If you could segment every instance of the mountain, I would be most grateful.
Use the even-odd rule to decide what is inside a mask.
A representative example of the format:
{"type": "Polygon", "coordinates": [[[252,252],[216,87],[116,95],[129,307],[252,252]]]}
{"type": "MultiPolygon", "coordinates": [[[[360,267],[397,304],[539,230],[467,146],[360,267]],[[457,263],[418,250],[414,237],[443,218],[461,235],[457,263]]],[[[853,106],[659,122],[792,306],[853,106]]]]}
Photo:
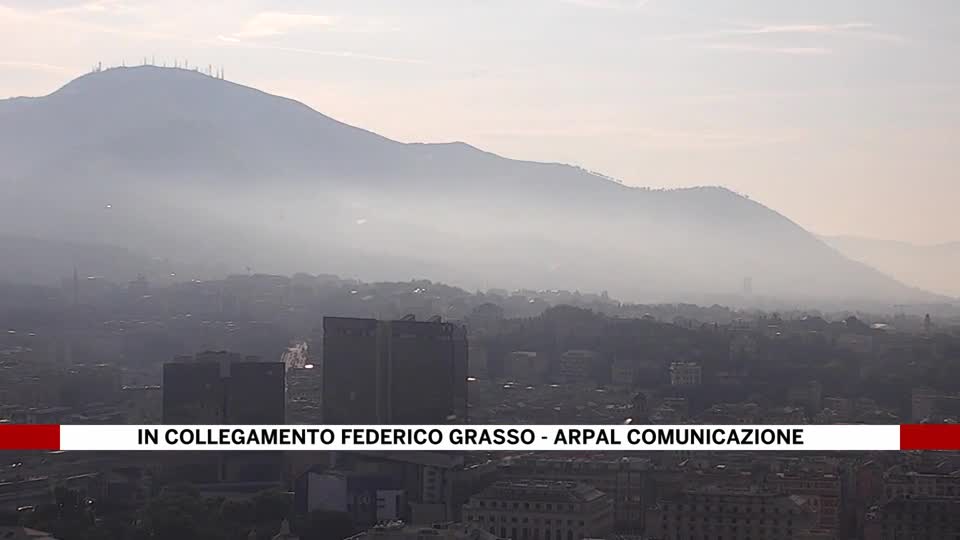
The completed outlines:
{"type": "Polygon", "coordinates": [[[902,281],[924,289],[960,298],[960,242],[956,242],[931,245],[920,245],[903,242],[873,239],[853,236],[822,237],[825,242],[850,258],[872,266],[902,281]]]}
{"type": "Polygon", "coordinates": [[[112,282],[122,284],[139,275],[143,275],[152,283],[165,283],[177,280],[178,275],[208,279],[223,276],[227,270],[221,268],[182,264],[165,259],[155,258],[121,247],[91,243],[77,243],[45,238],[35,238],[0,234],[0,282],[12,282],[39,285],[49,285],[70,277],[74,268],[82,269],[84,278],[91,277],[103,278],[112,282]]]}
{"type": "Polygon", "coordinates": [[[882,302],[935,301],[938,297],[916,290],[842,255],[782,215],[721,187],[658,190],[630,187],[572,166],[507,159],[462,143],[428,144],[398,142],[332,119],[300,103],[191,71],[147,66],[113,69],[81,76],[48,96],[0,101],[0,183],[0,227],[8,233],[73,242],[109,244],[179,261],[213,263],[265,272],[321,271],[372,279],[427,277],[472,287],[514,287],[607,290],[624,298],[648,301],[697,301],[738,296],[744,277],[751,277],[756,295],[801,301],[860,299],[882,302]]]}

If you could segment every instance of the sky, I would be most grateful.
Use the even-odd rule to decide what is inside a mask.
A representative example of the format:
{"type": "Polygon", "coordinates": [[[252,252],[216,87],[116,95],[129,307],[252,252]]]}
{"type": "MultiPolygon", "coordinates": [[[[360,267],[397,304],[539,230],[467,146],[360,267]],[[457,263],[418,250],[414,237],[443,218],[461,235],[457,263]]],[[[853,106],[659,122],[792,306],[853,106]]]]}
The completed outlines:
{"type": "Polygon", "coordinates": [[[296,99],[338,119],[405,142],[463,141],[507,157],[576,164],[621,179],[625,184],[658,187],[722,185],[773,208],[815,233],[856,235],[926,244],[960,240],[960,69],[960,3],[953,0],[509,0],[0,0],[0,97],[46,95],[95,65],[178,64],[222,66],[227,79],[296,99]]]}

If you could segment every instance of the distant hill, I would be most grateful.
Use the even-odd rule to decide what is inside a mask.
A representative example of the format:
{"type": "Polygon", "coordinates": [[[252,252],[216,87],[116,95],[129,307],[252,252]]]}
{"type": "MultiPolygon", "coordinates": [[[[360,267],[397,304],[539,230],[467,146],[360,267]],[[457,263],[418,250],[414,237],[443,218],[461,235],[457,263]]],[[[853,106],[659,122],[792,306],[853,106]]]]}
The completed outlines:
{"type": "Polygon", "coordinates": [[[158,258],[154,258],[120,247],[90,243],[76,243],[47,239],[5,235],[0,235],[0,281],[40,285],[54,284],[71,277],[75,267],[83,278],[96,277],[123,284],[139,275],[143,275],[155,284],[199,278],[206,279],[223,276],[227,269],[207,266],[189,265],[158,258]]]}
{"type": "Polygon", "coordinates": [[[873,239],[851,236],[823,237],[825,242],[852,259],[868,264],[906,283],[928,290],[960,298],[960,242],[956,242],[931,245],[919,245],[903,242],[873,239]]]}
{"type": "Polygon", "coordinates": [[[0,101],[0,185],[8,196],[0,197],[0,226],[9,233],[66,241],[108,244],[185,262],[214,262],[268,272],[321,271],[372,279],[432,278],[471,287],[487,286],[607,290],[631,301],[692,300],[738,294],[745,277],[751,277],[755,294],[801,301],[868,299],[881,302],[936,301],[939,297],[911,288],[863,264],[848,259],[782,215],[721,187],[708,187],[661,191],[629,187],[573,166],[506,159],[462,143],[433,144],[401,143],[332,119],[300,103],[191,71],[152,67],[113,69],[80,77],[49,96],[0,101]]]}

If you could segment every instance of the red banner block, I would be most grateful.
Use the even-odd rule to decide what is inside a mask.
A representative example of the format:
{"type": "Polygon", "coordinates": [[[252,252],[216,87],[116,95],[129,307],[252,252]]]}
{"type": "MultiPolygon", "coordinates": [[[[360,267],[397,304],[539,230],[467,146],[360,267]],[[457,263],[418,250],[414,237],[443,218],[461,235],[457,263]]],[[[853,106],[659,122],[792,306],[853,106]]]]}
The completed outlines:
{"type": "Polygon", "coordinates": [[[9,424],[0,424],[0,450],[60,450],[60,426],[43,424],[31,425],[9,424]]]}
{"type": "Polygon", "coordinates": [[[960,450],[960,425],[948,424],[917,424],[913,425],[900,425],[900,450],[960,450]]]}

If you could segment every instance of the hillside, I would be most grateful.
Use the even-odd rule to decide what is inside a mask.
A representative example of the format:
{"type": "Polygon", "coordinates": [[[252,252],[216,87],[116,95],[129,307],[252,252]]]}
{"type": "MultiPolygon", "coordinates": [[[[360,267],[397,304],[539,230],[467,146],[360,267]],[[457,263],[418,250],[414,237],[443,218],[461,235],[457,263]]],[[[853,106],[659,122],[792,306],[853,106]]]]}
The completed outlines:
{"type": "Polygon", "coordinates": [[[932,245],[923,245],[850,236],[823,237],[825,242],[850,258],[875,267],[903,282],[928,290],[960,298],[960,242],[956,242],[932,245]]]}
{"type": "Polygon", "coordinates": [[[476,288],[490,286],[606,290],[635,301],[690,300],[738,293],[744,277],[751,276],[756,294],[808,302],[820,299],[868,299],[884,302],[931,301],[936,299],[843,256],[782,215],[723,188],[709,187],[662,191],[628,187],[571,166],[506,159],[462,143],[434,144],[402,143],[341,123],[300,103],[190,71],[152,67],[113,69],[80,77],[49,96],[0,101],[0,184],[7,195],[0,200],[0,224],[6,232],[65,241],[109,244],[175,260],[279,272],[320,271],[371,279],[432,278],[476,288]]]}
{"type": "Polygon", "coordinates": [[[222,268],[187,265],[163,259],[149,257],[126,248],[90,243],[75,243],[42,238],[15,236],[0,234],[0,281],[25,284],[48,285],[57,283],[71,276],[74,268],[83,272],[82,277],[99,277],[121,285],[141,274],[152,282],[162,284],[183,279],[222,277],[226,271],[222,268]]]}

